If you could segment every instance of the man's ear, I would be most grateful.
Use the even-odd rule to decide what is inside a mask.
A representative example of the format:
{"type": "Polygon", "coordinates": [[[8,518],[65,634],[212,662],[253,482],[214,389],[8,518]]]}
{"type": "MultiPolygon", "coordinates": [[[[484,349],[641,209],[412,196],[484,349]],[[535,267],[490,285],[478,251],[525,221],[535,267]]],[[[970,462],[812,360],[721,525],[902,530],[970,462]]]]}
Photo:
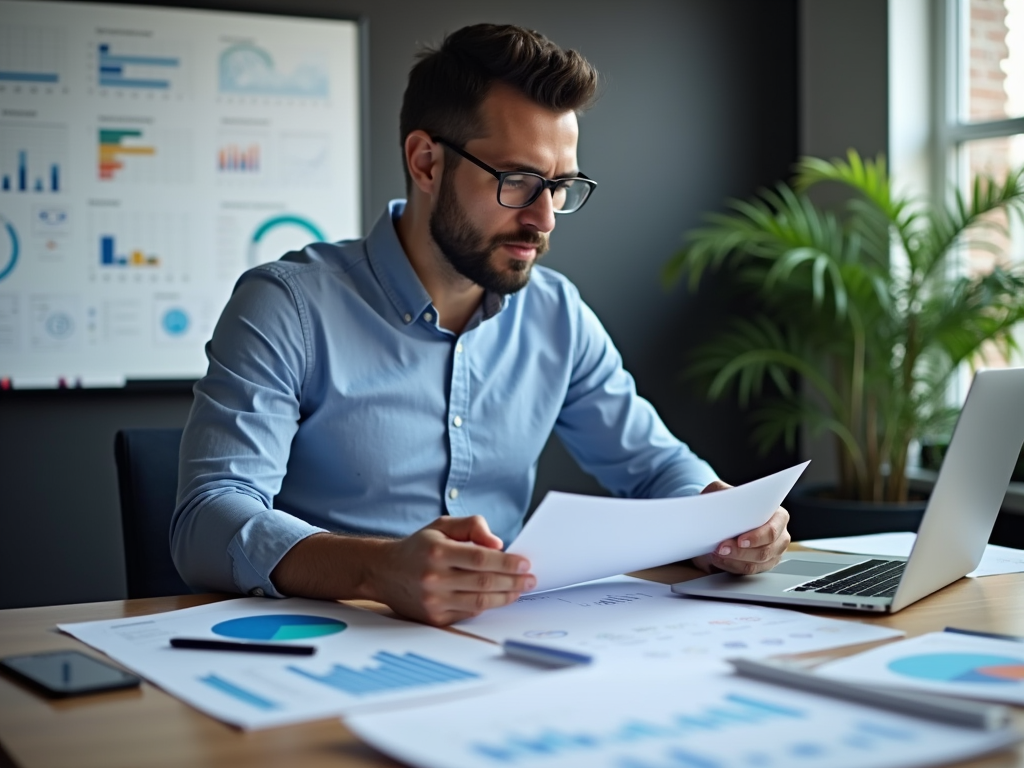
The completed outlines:
{"type": "Polygon", "coordinates": [[[425,131],[417,130],[411,132],[405,139],[404,147],[405,159],[413,185],[427,195],[434,196],[439,192],[441,180],[444,169],[444,147],[433,141],[425,131]]]}

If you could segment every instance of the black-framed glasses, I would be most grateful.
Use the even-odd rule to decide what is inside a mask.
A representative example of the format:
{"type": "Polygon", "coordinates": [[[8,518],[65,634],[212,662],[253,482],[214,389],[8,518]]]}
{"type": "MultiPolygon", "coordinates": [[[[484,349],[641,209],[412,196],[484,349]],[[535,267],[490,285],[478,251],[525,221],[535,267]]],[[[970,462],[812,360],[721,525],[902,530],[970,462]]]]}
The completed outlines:
{"type": "Polygon", "coordinates": [[[439,137],[431,137],[432,140],[445,146],[489,173],[498,180],[497,201],[501,206],[509,208],[525,208],[534,203],[545,189],[551,191],[554,212],[558,214],[568,214],[579,210],[589,198],[597,183],[581,173],[574,177],[555,179],[548,179],[536,173],[521,171],[498,171],[451,142],[439,137]]]}

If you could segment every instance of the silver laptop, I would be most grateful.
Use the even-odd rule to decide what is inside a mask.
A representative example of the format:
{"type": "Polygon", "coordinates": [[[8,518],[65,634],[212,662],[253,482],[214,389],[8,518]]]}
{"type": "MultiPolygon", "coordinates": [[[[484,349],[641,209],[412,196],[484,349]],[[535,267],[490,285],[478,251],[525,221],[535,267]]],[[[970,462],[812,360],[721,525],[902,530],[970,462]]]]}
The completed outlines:
{"type": "Polygon", "coordinates": [[[998,514],[1024,438],[1024,368],[980,371],[975,375],[921,523],[916,541],[909,558],[802,552],[789,552],[774,570],[749,577],[720,573],[672,585],[673,592],[688,596],[854,610],[894,613],[967,574],[978,566],[998,514]]]}

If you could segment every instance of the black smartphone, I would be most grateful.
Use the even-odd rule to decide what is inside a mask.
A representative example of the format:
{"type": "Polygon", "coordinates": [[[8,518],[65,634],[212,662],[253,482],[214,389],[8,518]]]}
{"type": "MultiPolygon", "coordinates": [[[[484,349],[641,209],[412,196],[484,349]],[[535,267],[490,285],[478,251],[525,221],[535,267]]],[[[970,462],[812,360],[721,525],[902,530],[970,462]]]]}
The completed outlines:
{"type": "Polygon", "coordinates": [[[27,683],[51,697],[60,698],[139,686],[141,681],[139,677],[78,651],[55,651],[36,654],[5,657],[0,660],[0,667],[18,679],[27,683]]]}

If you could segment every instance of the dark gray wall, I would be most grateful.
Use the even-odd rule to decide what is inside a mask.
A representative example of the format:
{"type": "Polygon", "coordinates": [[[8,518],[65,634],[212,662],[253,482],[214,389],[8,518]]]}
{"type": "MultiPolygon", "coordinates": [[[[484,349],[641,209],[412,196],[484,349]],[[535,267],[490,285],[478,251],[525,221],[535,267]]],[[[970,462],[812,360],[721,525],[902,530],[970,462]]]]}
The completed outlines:
{"type": "MultiPolygon", "coordinates": [[[[795,0],[639,0],[620,2],[522,0],[514,4],[460,0],[426,3],[409,0],[244,0],[221,0],[224,9],[259,11],[289,10],[361,14],[369,20],[370,219],[403,190],[396,117],[416,44],[437,41],[446,32],[477,21],[511,22],[539,29],[560,44],[581,50],[603,73],[603,98],[581,122],[580,164],[601,186],[584,212],[560,222],[546,263],[572,277],[617,342],[641,392],[654,402],[672,430],[709,459],[727,481],[744,481],[786,463],[783,455],[757,459],[748,444],[742,417],[731,404],[710,406],[677,380],[687,348],[704,340],[726,312],[738,309],[724,289],[689,298],[680,288],[667,293],[658,282],[660,267],[704,211],[719,208],[725,197],[746,195],[785,174],[797,153],[797,6],[795,0]]],[[[182,424],[191,400],[188,394],[41,392],[4,394],[0,401],[0,607],[120,598],[125,591],[112,445],[117,428],[182,424]]],[[[596,491],[557,446],[550,446],[542,461],[538,495],[548,488],[596,491]]]]}

